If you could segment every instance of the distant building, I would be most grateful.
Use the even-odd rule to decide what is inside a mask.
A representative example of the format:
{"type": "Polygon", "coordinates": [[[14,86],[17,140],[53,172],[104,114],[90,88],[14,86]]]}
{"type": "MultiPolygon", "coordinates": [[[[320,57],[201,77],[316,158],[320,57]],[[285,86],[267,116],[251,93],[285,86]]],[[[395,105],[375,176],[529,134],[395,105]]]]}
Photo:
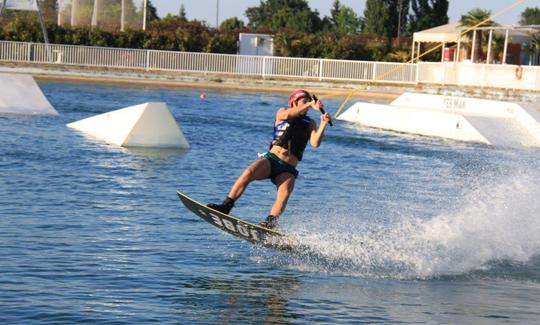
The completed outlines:
{"type": "Polygon", "coordinates": [[[263,34],[239,33],[239,53],[237,54],[244,55],[267,56],[273,56],[273,35],[263,34]]]}
{"type": "Polygon", "coordinates": [[[273,35],[263,34],[239,33],[239,50],[238,54],[243,56],[237,60],[237,69],[238,73],[263,75],[272,74],[273,69],[271,60],[266,60],[265,57],[273,57],[273,35]],[[262,63],[258,61],[263,61],[262,63]]]}

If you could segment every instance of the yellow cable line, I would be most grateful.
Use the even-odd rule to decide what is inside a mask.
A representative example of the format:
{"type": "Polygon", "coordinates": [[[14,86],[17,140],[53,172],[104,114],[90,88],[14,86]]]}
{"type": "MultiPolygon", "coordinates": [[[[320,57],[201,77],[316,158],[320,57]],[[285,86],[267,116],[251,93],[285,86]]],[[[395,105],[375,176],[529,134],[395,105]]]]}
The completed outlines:
{"type": "MultiPolygon", "coordinates": [[[[475,25],[466,29],[460,33],[460,37],[481,25],[511,10],[529,0],[519,0],[514,3],[475,25]]],[[[343,94],[347,94],[347,96],[340,106],[336,113],[334,114],[333,118],[337,118],[340,113],[350,98],[363,87],[369,86],[374,81],[368,81],[366,85],[362,85],[358,87],[347,93],[343,93],[330,95],[324,95],[320,96],[321,98],[338,96],[342,96],[343,94]]],[[[408,64],[416,62],[422,57],[442,47],[442,44],[439,44],[415,57],[414,55],[407,63],[408,64]]],[[[375,79],[381,79],[391,74],[404,68],[406,66],[400,66],[375,77],[375,79]]]]}

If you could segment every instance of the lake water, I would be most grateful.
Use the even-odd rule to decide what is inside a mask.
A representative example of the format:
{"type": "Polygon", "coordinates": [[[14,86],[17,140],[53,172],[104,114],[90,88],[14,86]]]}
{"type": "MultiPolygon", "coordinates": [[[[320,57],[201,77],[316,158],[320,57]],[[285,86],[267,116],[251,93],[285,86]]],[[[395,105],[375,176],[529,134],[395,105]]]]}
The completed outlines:
{"type": "MultiPolygon", "coordinates": [[[[225,324],[400,323],[457,324],[536,323],[540,317],[540,151],[490,147],[367,129],[336,121],[319,149],[307,148],[294,193],[280,222],[281,231],[295,235],[312,248],[308,254],[292,255],[257,247],[222,232],[194,216],[180,204],[175,192],[180,189],[201,202],[221,201],[240,172],[269,146],[275,110],[286,103],[285,94],[207,91],[207,100],[199,99],[199,91],[77,83],[41,82],[40,86],[60,115],[55,117],[0,117],[0,320],[4,323],[124,323],[225,324]],[[65,127],[67,123],[105,112],[149,101],[166,101],[192,147],[188,150],[128,149],[105,144],[65,127]]],[[[232,213],[257,223],[267,215],[276,192],[269,180],[251,184],[232,213]]],[[[328,100],[325,107],[334,113],[341,101],[328,100]]]]}

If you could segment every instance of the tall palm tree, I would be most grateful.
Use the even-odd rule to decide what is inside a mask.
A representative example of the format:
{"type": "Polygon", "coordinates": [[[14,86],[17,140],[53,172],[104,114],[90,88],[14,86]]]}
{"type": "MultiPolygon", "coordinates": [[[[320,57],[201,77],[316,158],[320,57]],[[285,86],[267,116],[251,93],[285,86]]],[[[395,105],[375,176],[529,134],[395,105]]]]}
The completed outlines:
{"type": "MultiPolygon", "coordinates": [[[[460,26],[467,27],[471,27],[475,26],[480,27],[493,26],[497,24],[489,19],[491,15],[491,11],[477,8],[471,10],[466,14],[461,16],[460,22],[460,26]]],[[[474,57],[477,61],[479,59],[482,51],[481,43],[483,38],[483,34],[481,30],[476,30],[476,38],[473,43],[475,44],[473,51],[474,51],[474,57]]],[[[474,31],[469,31],[469,36],[470,38],[474,31]]]]}

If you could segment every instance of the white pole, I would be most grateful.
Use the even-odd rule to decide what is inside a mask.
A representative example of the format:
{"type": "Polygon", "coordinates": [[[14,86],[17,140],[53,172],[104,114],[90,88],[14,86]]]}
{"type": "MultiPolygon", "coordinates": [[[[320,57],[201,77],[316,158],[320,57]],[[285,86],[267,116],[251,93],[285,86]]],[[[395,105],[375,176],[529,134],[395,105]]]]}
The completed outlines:
{"type": "Polygon", "coordinates": [[[77,26],[78,23],[76,18],[76,14],[78,7],[78,0],[72,0],[71,20],[70,22],[72,27],[77,26]]]}
{"type": "Polygon", "coordinates": [[[99,0],[94,0],[94,4],[92,18],[91,26],[93,27],[97,27],[98,23],[98,16],[99,4],[99,0]]]}
{"type": "Polygon", "coordinates": [[[123,33],[125,30],[125,0],[122,0],[121,3],[121,29],[120,29],[123,33]]]}
{"type": "Polygon", "coordinates": [[[143,26],[142,28],[144,32],[146,29],[147,12],[147,0],[144,0],[143,7],[143,26]]]}
{"type": "Polygon", "coordinates": [[[490,30],[488,44],[487,58],[486,63],[489,64],[490,64],[490,57],[491,53],[492,39],[493,31],[491,28],[490,30]]]}
{"type": "Polygon", "coordinates": [[[506,59],[507,53],[508,41],[509,31],[510,30],[506,29],[505,37],[504,48],[503,55],[502,64],[506,64],[506,59]]]}
{"type": "Polygon", "coordinates": [[[61,26],[62,24],[61,10],[62,6],[63,0],[58,0],[58,4],[57,21],[57,26],[61,26]]]}

